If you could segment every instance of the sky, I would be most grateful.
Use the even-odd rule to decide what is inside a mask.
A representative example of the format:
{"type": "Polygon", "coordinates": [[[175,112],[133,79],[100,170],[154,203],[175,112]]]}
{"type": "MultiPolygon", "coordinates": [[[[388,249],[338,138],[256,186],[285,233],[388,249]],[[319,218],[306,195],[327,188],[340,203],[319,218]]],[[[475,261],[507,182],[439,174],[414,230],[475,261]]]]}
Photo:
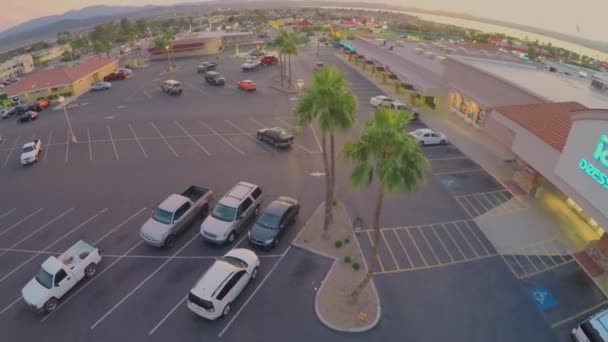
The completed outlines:
{"type": "MultiPolygon", "coordinates": [[[[608,41],[608,23],[605,16],[608,11],[608,0],[578,0],[574,2],[563,0],[366,0],[360,1],[397,4],[428,9],[452,11],[543,28],[594,40],[608,41]],[[577,23],[581,31],[577,32],[577,23]]],[[[0,0],[3,9],[0,13],[0,31],[36,17],[63,13],[70,10],[95,5],[167,5],[172,3],[199,2],[201,0],[0,0]]]]}

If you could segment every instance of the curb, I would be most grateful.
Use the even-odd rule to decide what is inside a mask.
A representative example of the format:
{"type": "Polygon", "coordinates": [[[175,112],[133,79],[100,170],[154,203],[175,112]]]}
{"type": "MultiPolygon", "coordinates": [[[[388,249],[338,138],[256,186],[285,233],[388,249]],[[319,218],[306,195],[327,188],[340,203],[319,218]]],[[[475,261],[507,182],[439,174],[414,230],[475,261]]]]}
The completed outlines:
{"type": "MultiPolygon", "coordinates": [[[[363,327],[351,328],[340,328],[327,321],[321,314],[319,310],[319,294],[322,290],[326,282],[326,280],[332,272],[338,261],[332,256],[325,253],[314,250],[307,246],[302,245],[296,242],[303,230],[301,230],[296,236],[291,244],[293,246],[314,254],[333,260],[332,266],[330,268],[323,279],[315,294],[315,303],[314,307],[317,318],[328,328],[336,332],[351,333],[359,333],[366,332],[374,328],[379,322],[381,315],[381,307],[379,294],[378,294],[373,277],[370,282],[373,292],[378,299],[377,310],[377,315],[369,325],[363,327]]],[[[365,265],[365,269],[367,269],[367,263],[356,235],[354,239],[356,242],[358,247],[361,251],[363,264],[365,265]]],[[[305,228],[307,226],[312,218],[324,204],[324,202],[322,202],[313,213],[304,226],[305,228]]],[[[349,223],[352,227],[352,223],[344,205],[341,201],[340,204],[347,215],[346,216],[349,223]]]]}

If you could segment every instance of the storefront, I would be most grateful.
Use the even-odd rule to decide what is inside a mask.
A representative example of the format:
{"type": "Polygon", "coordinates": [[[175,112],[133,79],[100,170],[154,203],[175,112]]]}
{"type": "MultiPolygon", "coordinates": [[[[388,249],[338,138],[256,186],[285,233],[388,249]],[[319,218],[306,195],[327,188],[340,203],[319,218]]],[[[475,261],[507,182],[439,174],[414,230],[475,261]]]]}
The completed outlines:
{"type": "Polygon", "coordinates": [[[481,127],[484,121],[485,116],[486,112],[478,103],[473,100],[467,98],[460,93],[455,91],[451,91],[453,92],[449,92],[448,101],[449,99],[449,107],[451,111],[456,113],[463,118],[478,127],[481,127]]]}

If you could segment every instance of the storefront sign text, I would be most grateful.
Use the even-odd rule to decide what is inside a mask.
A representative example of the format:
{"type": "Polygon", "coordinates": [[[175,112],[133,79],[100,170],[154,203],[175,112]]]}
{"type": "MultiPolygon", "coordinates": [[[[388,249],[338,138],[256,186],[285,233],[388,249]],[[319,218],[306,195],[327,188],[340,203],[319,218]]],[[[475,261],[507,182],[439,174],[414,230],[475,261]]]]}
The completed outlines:
{"type": "MultiPolygon", "coordinates": [[[[579,169],[586,173],[590,178],[603,187],[608,190],[608,175],[590,161],[584,158],[580,158],[578,165],[579,169]]],[[[602,135],[594,151],[593,155],[593,159],[597,161],[604,167],[608,168],[608,136],[602,135]]]]}

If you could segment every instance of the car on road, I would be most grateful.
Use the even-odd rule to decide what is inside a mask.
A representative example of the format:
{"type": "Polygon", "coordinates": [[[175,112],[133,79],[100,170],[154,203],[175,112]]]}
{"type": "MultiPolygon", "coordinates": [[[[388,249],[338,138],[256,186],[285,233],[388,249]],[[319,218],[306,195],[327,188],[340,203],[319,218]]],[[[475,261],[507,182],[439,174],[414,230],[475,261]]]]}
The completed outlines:
{"type": "Polygon", "coordinates": [[[427,128],[423,129],[418,129],[409,133],[416,141],[420,146],[429,145],[435,145],[437,144],[444,145],[448,143],[447,137],[443,134],[427,128]]]}
{"type": "Polygon", "coordinates": [[[220,258],[216,259],[209,269],[200,277],[191,289],[187,298],[187,306],[191,311],[199,316],[210,320],[214,320],[228,315],[231,309],[231,305],[238,297],[249,283],[256,278],[260,264],[259,258],[253,251],[242,248],[235,248],[230,251],[220,258]]]}
{"type": "Polygon", "coordinates": [[[270,55],[262,57],[260,61],[261,65],[266,66],[274,65],[278,63],[278,58],[274,56],[270,55]]]}
{"type": "Polygon", "coordinates": [[[322,62],[316,62],[315,67],[315,71],[317,71],[323,68],[324,67],[324,63],[322,62]]]}
{"type": "Polygon", "coordinates": [[[40,100],[35,103],[33,110],[39,112],[44,110],[50,106],[50,101],[45,99],[41,100],[40,100]]]}
{"type": "Polygon", "coordinates": [[[0,117],[3,119],[5,119],[12,116],[16,114],[17,107],[11,107],[5,109],[0,112],[0,117]]]}
{"type": "Polygon", "coordinates": [[[20,161],[22,165],[27,165],[38,161],[40,153],[42,152],[42,144],[40,139],[36,139],[36,140],[26,143],[22,146],[20,157],[20,161]]]}
{"type": "Polygon", "coordinates": [[[287,147],[291,145],[295,142],[295,138],[293,134],[290,133],[286,130],[280,127],[273,127],[271,128],[265,128],[258,130],[256,136],[258,140],[269,143],[275,147],[287,147]]]}
{"type": "Polygon", "coordinates": [[[256,91],[256,83],[251,80],[242,80],[238,82],[238,87],[239,89],[244,91],[251,92],[256,91]]]}
{"type": "Polygon", "coordinates": [[[370,99],[370,104],[374,107],[381,107],[393,109],[398,110],[407,110],[407,106],[403,103],[395,99],[386,96],[380,95],[382,96],[377,96],[370,99]]]}
{"type": "Polygon", "coordinates": [[[131,69],[127,68],[121,68],[117,70],[117,74],[118,73],[125,75],[127,77],[131,76],[133,73],[133,71],[131,69]]]}
{"type": "Polygon", "coordinates": [[[21,291],[23,300],[31,307],[40,312],[51,312],[57,308],[60,299],[79,282],[85,278],[91,278],[96,272],[97,266],[101,261],[102,258],[98,249],[81,240],[76,243],[65,252],[58,257],[50,256],[43,262],[40,269],[35,277],[29,281],[21,291]]]}
{"type": "Polygon", "coordinates": [[[217,72],[213,71],[209,71],[205,73],[204,77],[207,84],[213,84],[211,85],[221,86],[225,85],[225,79],[222,75],[217,72]]]}
{"type": "Polygon", "coordinates": [[[255,49],[249,52],[249,56],[258,57],[262,57],[268,54],[266,52],[262,50],[255,49]]]}
{"type": "Polygon", "coordinates": [[[27,112],[19,118],[18,117],[17,122],[18,124],[27,122],[35,120],[38,118],[38,112],[33,111],[29,111],[27,112]]]}
{"type": "Polygon", "coordinates": [[[281,237],[289,227],[295,223],[300,210],[300,205],[298,201],[292,198],[285,196],[281,196],[276,200],[272,201],[267,207],[263,209],[250,230],[248,236],[250,243],[258,247],[270,249],[277,246],[281,237]]]}
{"type": "Polygon", "coordinates": [[[259,213],[262,200],[262,191],[260,187],[254,184],[246,182],[240,182],[218,201],[210,215],[201,223],[200,232],[204,240],[217,244],[232,243],[240,233],[247,229],[247,224],[251,218],[256,217],[259,213]]]}
{"type": "Polygon", "coordinates": [[[573,341],[578,342],[593,342],[597,341],[602,342],[608,341],[608,328],[606,322],[608,319],[608,310],[604,310],[595,314],[583,322],[572,329],[570,334],[573,341]]]}
{"type": "Polygon", "coordinates": [[[90,92],[93,92],[107,90],[111,88],[112,86],[112,84],[108,82],[98,82],[90,88],[90,92]]]}
{"type": "Polygon", "coordinates": [[[161,86],[161,91],[169,95],[181,95],[183,90],[183,86],[180,82],[173,80],[166,80],[161,86]]]}
{"type": "Polygon", "coordinates": [[[253,71],[259,69],[261,65],[261,63],[260,61],[256,59],[257,60],[249,60],[242,64],[241,67],[242,71],[246,71],[245,72],[249,71],[253,71]]]}
{"type": "Polygon", "coordinates": [[[216,69],[217,65],[217,63],[213,62],[204,62],[199,65],[198,64],[197,71],[199,73],[205,73],[209,71],[213,71],[216,69]]]}
{"type": "Polygon", "coordinates": [[[108,82],[120,80],[123,80],[127,78],[126,74],[117,72],[113,72],[113,73],[106,75],[103,79],[104,82],[108,82]]]}
{"type": "Polygon", "coordinates": [[[189,228],[199,214],[202,218],[207,217],[210,209],[213,198],[213,192],[206,188],[192,185],[180,194],[172,194],[163,201],[153,210],[152,217],[146,221],[140,230],[140,235],[144,242],[155,247],[164,247],[171,248],[174,244],[179,234],[181,234],[189,228]]]}

